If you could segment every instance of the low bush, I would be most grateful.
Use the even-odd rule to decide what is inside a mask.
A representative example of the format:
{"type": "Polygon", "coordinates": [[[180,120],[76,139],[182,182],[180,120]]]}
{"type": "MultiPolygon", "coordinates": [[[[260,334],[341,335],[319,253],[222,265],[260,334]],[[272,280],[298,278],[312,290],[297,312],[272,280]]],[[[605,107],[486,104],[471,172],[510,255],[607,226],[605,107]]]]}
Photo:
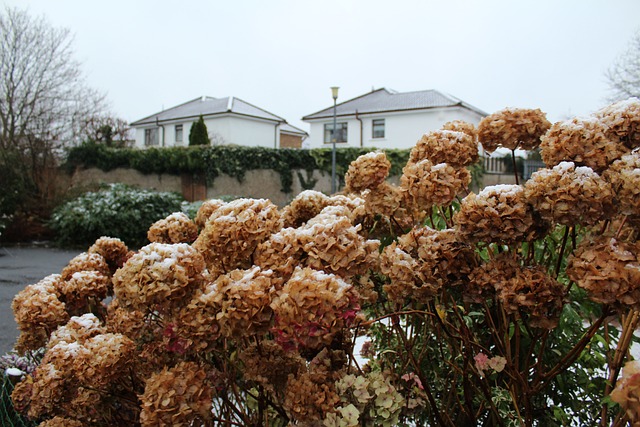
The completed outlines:
{"type": "Polygon", "coordinates": [[[59,243],[66,246],[86,246],[102,236],[118,237],[132,247],[140,247],[147,243],[146,233],[150,225],[174,212],[181,211],[182,197],[176,193],[151,191],[134,188],[123,184],[111,184],[99,190],[87,193],[56,208],[51,218],[50,225],[55,232],[59,243]]]}

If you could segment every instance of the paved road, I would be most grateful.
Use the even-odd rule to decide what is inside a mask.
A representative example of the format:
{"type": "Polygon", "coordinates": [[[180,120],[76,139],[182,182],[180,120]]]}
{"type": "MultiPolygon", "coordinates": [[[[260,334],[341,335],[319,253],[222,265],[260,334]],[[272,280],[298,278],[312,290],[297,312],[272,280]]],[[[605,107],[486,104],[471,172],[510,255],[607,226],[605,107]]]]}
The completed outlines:
{"type": "Polygon", "coordinates": [[[35,283],[50,274],[61,272],[71,258],[77,255],[80,251],[71,251],[40,247],[0,247],[0,354],[4,354],[12,349],[18,335],[17,329],[11,308],[12,298],[26,286],[35,283]]]}

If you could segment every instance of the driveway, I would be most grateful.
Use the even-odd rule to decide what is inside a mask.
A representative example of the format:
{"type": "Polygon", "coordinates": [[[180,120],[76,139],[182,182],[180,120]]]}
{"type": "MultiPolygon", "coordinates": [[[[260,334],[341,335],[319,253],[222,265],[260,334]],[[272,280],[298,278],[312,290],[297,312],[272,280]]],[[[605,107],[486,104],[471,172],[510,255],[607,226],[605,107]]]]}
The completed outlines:
{"type": "Polygon", "coordinates": [[[0,355],[11,350],[17,338],[18,333],[11,306],[14,296],[28,285],[36,283],[43,278],[54,273],[60,273],[70,260],[81,251],[73,251],[42,247],[0,247],[0,355]]]}

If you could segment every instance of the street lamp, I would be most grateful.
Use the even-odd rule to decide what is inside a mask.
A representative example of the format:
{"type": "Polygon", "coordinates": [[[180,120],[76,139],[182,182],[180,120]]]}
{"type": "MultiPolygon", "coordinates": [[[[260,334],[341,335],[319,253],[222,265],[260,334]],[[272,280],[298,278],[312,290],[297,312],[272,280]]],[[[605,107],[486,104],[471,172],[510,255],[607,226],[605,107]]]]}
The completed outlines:
{"type": "Polygon", "coordinates": [[[331,194],[335,194],[337,190],[336,179],[336,148],[337,134],[336,111],[336,104],[338,96],[339,87],[335,87],[331,87],[332,95],[334,101],[333,116],[332,146],[332,165],[331,188],[331,194]]]}

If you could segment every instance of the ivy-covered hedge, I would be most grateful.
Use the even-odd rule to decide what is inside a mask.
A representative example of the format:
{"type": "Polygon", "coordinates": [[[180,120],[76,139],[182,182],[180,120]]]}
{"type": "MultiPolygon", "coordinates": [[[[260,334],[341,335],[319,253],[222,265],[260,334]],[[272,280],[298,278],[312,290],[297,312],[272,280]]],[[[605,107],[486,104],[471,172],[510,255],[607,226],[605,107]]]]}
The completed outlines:
{"type": "MultiPolygon", "coordinates": [[[[286,193],[291,192],[294,170],[316,170],[331,173],[331,148],[305,150],[293,149],[276,149],[261,147],[227,146],[204,147],[200,146],[139,149],[118,149],[92,143],[88,143],[71,149],[68,154],[65,166],[70,173],[77,167],[94,167],[107,171],[117,168],[131,168],[146,174],[156,173],[180,175],[186,173],[204,173],[209,184],[222,173],[242,181],[247,171],[259,169],[272,169],[279,173],[281,181],[281,190],[286,193]]],[[[342,178],[351,162],[361,155],[376,149],[370,148],[337,148],[336,153],[336,175],[342,178]]],[[[408,150],[384,150],[392,164],[391,175],[399,175],[408,159],[409,154],[408,150]]]]}

